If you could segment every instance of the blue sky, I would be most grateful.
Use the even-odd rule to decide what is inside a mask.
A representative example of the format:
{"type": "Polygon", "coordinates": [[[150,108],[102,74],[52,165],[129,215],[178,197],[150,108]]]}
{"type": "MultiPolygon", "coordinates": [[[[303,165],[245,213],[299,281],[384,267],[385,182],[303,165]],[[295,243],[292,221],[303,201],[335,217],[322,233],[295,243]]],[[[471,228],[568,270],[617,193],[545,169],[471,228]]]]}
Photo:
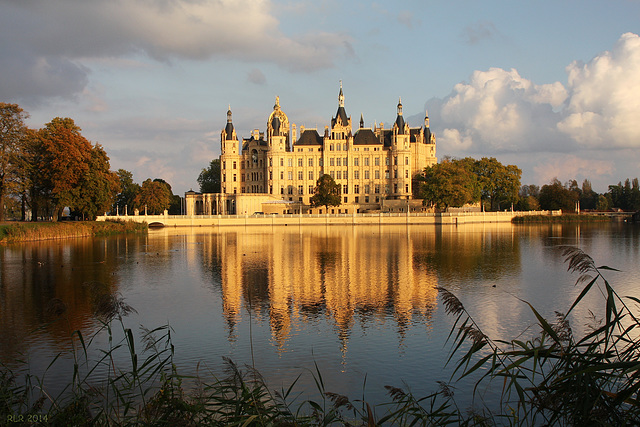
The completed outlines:
{"type": "Polygon", "coordinates": [[[226,122],[226,109],[231,105],[236,131],[245,138],[255,127],[263,131],[277,95],[291,122],[299,126],[325,128],[336,110],[339,81],[343,81],[346,111],[357,121],[362,113],[367,126],[394,121],[398,97],[402,97],[404,114],[412,126],[420,126],[427,108],[437,139],[437,156],[495,157],[503,163],[518,165],[523,171],[522,183],[542,185],[557,177],[562,181],[590,179],[596,191],[605,192],[608,184],[640,176],[640,2],[636,0],[582,1],[411,1],[143,0],[0,0],[0,102],[16,102],[31,114],[28,124],[37,129],[55,117],[72,117],[90,141],[102,144],[111,158],[112,169],[124,168],[133,172],[135,181],[161,177],[171,184],[176,195],[197,187],[196,176],[220,151],[220,132],[226,122]]]}

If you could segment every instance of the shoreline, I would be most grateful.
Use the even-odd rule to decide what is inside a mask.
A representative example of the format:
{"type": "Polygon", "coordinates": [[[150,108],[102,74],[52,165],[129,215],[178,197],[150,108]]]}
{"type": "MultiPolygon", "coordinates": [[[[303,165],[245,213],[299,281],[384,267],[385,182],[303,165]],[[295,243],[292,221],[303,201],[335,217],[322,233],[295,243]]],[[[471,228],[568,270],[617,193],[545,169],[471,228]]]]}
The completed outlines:
{"type": "Polygon", "coordinates": [[[7,221],[0,224],[0,244],[22,243],[40,241],[83,237],[104,236],[114,234],[141,232],[146,232],[148,229],[147,224],[138,222],[121,220],[117,221],[110,220],[108,221],[95,221],[35,222],[7,221]]]}

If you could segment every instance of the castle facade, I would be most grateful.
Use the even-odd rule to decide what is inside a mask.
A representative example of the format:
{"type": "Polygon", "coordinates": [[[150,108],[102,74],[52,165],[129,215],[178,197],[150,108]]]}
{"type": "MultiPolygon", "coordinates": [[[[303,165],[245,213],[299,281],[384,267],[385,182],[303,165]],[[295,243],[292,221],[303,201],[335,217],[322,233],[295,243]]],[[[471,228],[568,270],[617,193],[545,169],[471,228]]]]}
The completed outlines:
{"type": "Polygon", "coordinates": [[[187,215],[277,213],[286,214],[307,213],[343,213],[422,210],[422,201],[414,198],[413,191],[415,184],[414,177],[426,167],[436,163],[436,139],[429,127],[429,116],[425,114],[424,127],[410,128],[403,117],[401,100],[397,106],[397,116],[392,125],[386,130],[383,123],[367,128],[361,115],[359,127],[355,130],[345,108],[345,100],[341,84],[337,112],[321,134],[314,128],[296,127],[282,110],[278,96],[266,124],[266,133],[255,129],[249,138],[239,140],[233,125],[231,108],[227,113],[227,123],[221,134],[221,193],[212,194],[186,193],[187,215]],[[314,194],[317,180],[324,174],[330,175],[340,187],[342,204],[325,212],[326,208],[311,208],[310,199],[314,194]]]}

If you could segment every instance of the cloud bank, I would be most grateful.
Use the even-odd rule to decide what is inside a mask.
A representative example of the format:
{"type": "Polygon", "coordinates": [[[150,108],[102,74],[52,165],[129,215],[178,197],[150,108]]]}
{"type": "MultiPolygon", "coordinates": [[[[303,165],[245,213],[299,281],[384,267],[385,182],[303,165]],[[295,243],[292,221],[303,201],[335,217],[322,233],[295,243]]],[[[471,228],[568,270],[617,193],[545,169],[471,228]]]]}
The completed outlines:
{"type": "Polygon", "coordinates": [[[273,63],[292,72],[310,72],[320,68],[332,67],[334,58],[340,58],[345,48],[351,46],[349,37],[343,34],[319,32],[288,36],[282,33],[270,0],[135,0],[88,1],[58,0],[39,2],[9,0],[0,5],[0,58],[4,69],[0,76],[0,94],[3,98],[32,97],[71,96],[79,92],[87,85],[89,70],[81,64],[89,59],[143,54],[161,62],[176,59],[203,60],[216,57],[245,61],[259,61],[273,63]]]}

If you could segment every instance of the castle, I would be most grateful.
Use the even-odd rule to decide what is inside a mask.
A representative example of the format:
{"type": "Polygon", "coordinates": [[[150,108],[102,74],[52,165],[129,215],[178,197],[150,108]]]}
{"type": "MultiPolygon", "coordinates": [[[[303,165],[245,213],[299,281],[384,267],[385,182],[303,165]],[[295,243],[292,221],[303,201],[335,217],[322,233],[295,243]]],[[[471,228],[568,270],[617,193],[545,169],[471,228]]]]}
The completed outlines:
{"type": "Polygon", "coordinates": [[[266,132],[254,131],[240,143],[233,124],[231,108],[227,113],[227,123],[221,134],[221,193],[203,194],[192,192],[186,194],[186,215],[245,214],[266,213],[294,214],[380,212],[398,212],[422,209],[422,201],[414,198],[415,175],[437,162],[435,148],[435,135],[431,133],[427,113],[422,127],[410,128],[403,117],[401,100],[398,102],[396,119],[389,129],[385,129],[383,123],[367,129],[361,114],[359,126],[354,132],[351,118],[346,113],[344,96],[341,83],[338,99],[338,108],[330,127],[326,126],[321,136],[315,128],[296,127],[282,110],[278,96],[267,122],[266,132]],[[316,181],[324,174],[330,175],[340,187],[342,203],[337,207],[330,207],[327,213],[325,207],[312,208],[309,202],[315,191],[316,181]]]}

